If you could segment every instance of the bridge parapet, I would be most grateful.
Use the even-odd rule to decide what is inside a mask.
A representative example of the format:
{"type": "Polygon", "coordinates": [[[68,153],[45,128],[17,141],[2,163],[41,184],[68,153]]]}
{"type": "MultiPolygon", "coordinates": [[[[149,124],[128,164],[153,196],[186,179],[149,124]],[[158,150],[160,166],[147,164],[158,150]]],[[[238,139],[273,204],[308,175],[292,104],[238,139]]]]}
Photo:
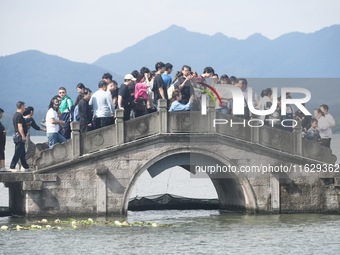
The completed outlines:
{"type": "Polygon", "coordinates": [[[125,122],[124,129],[124,142],[131,142],[135,140],[143,138],[161,133],[161,114],[160,112],[157,112],[150,114],[139,117],[125,122]]]}
{"type": "Polygon", "coordinates": [[[213,134],[220,135],[270,148],[278,151],[311,159],[327,163],[335,163],[336,157],[329,148],[324,147],[317,143],[302,139],[301,125],[296,126],[293,133],[288,131],[265,125],[261,127],[250,127],[244,119],[235,116],[225,115],[215,111],[213,104],[209,103],[208,110],[206,115],[201,115],[201,112],[192,111],[188,112],[167,112],[166,107],[166,103],[163,99],[159,101],[160,111],[124,122],[123,119],[123,110],[116,110],[116,124],[99,129],[80,135],[78,123],[72,123],[72,139],[64,144],[57,144],[51,149],[45,150],[40,153],[40,157],[35,162],[36,168],[40,169],[57,164],[68,162],[79,158],[80,156],[96,152],[156,135],[188,133],[193,134],[213,134]],[[234,125],[213,125],[215,119],[228,119],[228,122],[239,123],[234,125]]]}
{"type": "Polygon", "coordinates": [[[67,162],[73,160],[72,140],[70,140],[63,144],[57,144],[53,146],[53,148],[41,151],[40,153],[40,157],[38,157],[35,161],[35,167],[38,169],[44,168],[53,165],[58,164],[63,162],[67,162]]]}
{"type": "Polygon", "coordinates": [[[308,158],[314,159],[321,162],[329,163],[333,163],[333,164],[337,161],[337,157],[333,154],[331,149],[324,146],[321,146],[319,143],[310,141],[303,138],[302,143],[302,156],[308,158]]]}

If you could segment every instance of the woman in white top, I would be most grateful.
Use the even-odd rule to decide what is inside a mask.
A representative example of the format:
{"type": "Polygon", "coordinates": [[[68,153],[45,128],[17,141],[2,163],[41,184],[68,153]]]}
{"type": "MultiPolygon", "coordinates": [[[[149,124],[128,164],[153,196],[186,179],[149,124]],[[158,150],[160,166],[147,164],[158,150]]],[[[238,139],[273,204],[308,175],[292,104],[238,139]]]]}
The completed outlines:
{"type": "Polygon", "coordinates": [[[59,142],[62,143],[67,141],[65,137],[61,134],[59,133],[60,127],[60,126],[64,124],[64,121],[59,119],[58,113],[58,109],[60,104],[60,100],[58,98],[54,97],[51,101],[49,106],[49,110],[47,111],[46,118],[46,131],[48,139],[49,148],[50,148],[55,144],[59,142]]]}
{"type": "Polygon", "coordinates": [[[327,147],[330,147],[329,140],[330,129],[330,125],[323,112],[319,109],[317,109],[316,112],[316,117],[318,120],[318,127],[321,139],[320,140],[320,144],[327,147]]]}

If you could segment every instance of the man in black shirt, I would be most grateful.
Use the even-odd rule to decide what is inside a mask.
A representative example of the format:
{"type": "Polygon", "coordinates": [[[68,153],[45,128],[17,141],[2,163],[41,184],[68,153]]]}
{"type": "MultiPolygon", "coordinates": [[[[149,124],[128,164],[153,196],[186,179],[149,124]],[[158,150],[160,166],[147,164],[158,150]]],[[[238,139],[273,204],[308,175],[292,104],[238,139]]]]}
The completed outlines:
{"type": "Polygon", "coordinates": [[[82,83],[78,83],[76,87],[78,94],[78,95],[75,102],[74,106],[78,105],[78,104],[83,97],[83,92],[85,88],[84,84],[82,83]]]}
{"type": "Polygon", "coordinates": [[[182,104],[186,104],[188,103],[190,98],[194,93],[191,83],[191,79],[193,79],[193,77],[191,73],[191,67],[187,65],[184,65],[182,68],[182,76],[178,78],[177,83],[178,88],[182,95],[182,99],[181,102],[182,104]]]}
{"type": "Polygon", "coordinates": [[[25,171],[29,171],[29,167],[26,161],[25,142],[26,142],[27,128],[26,123],[23,116],[23,112],[25,111],[25,103],[21,101],[18,101],[16,105],[18,111],[14,114],[13,118],[14,134],[15,152],[10,165],[10,169],[14,170],[20,158],[21,164],[24,167],[25,171]]]}
{"type": "Polygon", "coordinates": [[[124,121],[129,120],[132,107],[131,104],[131,96],[130,89],[129,87],[133,85],[133,83],[137,80],[131,74],[127,74],[124,78],[124,82],[119,90],[118,99],[118,108],[124,110],[124,121]]]}
{"type": "Polygon", "coordinates": [[[80,132],[83,133],[87,132],[92,130],[92,118],[93,114],[92,112],[92,108],[89,104],[89,101],[91,97],[91,90],[87,88],[85,88],[83,93],[83,97],[80,101],[78,105],[78,111],[80,128],[80,132]]]}
{"type": "Polygon", "coordinates": [[[34,108],[31,106],[30,106],[26,108],[23,114],[26,124],[27,129],[29,132],[31,127],[36,130],[38,131],[42,131],[46,132],[46,129],[42,128],[36,124],[36,123],[33,117],[34,113],[34,108]]]}
{"type": "Polygon", "coordinates": [[[113,101],[113,106],[114,104],[115,109],[117,109],[118,99],[118,91],[119,91],[118,87],[118,83],[114,80],[112,80],[107,86],[107,92],[110,93],[111,96],[113,101]]]}
{"type": "Polygon", "coordinates": [[[158,104],[158,100],[160,99],[164,99],[168,100],[167,87],[167,86],[164,82],[161,75],[164,73],[165,69],[165,65],[163,62],[159,62],[155,64],[156,74],[154,80],[153,87],[152,91],[154,92],[154,103],[156,106],[157,108],[158,104]]]}

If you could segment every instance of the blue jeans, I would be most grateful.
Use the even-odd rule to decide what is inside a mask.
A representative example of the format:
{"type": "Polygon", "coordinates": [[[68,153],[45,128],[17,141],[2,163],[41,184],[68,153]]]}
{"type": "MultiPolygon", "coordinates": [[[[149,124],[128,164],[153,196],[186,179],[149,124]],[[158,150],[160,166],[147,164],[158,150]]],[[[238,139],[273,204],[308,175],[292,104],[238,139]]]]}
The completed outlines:
{"type": "Polygon", "coordinates": [[[50,148],[55,144],[59,142],[59,143],[63,143],[67,141],[65,137],[59,133],[47,133],[48,141],[49,148],[50,148]]]}

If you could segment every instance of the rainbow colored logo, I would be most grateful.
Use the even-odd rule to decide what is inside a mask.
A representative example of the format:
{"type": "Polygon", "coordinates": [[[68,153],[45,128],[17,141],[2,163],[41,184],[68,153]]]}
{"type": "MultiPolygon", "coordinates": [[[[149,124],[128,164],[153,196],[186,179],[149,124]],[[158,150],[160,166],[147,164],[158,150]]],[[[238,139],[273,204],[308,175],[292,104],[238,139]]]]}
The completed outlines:
{"type": "Polygon", "coordinates": [[[207,94],[202,94],[201,101],[201,113],[202,115],[206,115],[207,113],[207,99],[206,95],[209,95],[210,99],[211,98],[215,105],[216,105],[218,99],[218,101],[220,106],[222,106],[222,101],[220,96],[215,89],[211,86],[205,83],[199,82],[196,83],[200,85],[201,85],[200,90],[206,93],[207,94]],[[216,98],[215,98],[214,93],[216,96],[216,98]],[[216,99],[217,98],[217,101],[216,99]]]}

